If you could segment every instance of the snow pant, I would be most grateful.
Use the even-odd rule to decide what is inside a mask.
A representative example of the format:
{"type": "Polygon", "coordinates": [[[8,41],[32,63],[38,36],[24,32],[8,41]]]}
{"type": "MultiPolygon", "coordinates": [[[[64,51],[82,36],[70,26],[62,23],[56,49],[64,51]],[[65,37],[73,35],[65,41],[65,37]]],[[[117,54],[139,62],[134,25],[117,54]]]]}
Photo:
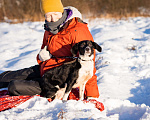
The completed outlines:
{"type": "Polygon", "coordinates": [[[26,95],[34,95],[38,94],[40,95],[42,90],[41,89],[39,83],[40,80],[42,79],[40,75],[40,69],[39,65],[34,65],[36,66],[33,66],[29,68],[25,68],[20,70],[14,71],[7,71],[0,74],[0,88],[3,88],[8,87],[9,94],[13,96],[26,95]]]}

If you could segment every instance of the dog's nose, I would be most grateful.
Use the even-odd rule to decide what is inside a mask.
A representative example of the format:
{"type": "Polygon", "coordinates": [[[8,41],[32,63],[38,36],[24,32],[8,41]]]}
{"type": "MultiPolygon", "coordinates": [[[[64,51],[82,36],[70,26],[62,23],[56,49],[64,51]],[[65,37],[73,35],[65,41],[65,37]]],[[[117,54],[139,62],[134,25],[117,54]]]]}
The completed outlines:
{"type": "Polygon", "coordinates": [[[87,51],[91,50],[89,48],[85,48],[86,52],[87,51]]]}

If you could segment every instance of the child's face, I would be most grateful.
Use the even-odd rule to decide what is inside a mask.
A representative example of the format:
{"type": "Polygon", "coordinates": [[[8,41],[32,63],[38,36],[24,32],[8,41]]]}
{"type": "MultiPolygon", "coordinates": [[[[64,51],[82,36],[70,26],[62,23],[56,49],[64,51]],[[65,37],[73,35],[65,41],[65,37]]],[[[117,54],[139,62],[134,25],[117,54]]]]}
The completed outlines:
{"type": "Polygon", "coordinates": [[[45,19],[49,22],[55,22],[59,20],[62,16],[62,13],[60,12],[49,12],[45,14],[45,19]]]}

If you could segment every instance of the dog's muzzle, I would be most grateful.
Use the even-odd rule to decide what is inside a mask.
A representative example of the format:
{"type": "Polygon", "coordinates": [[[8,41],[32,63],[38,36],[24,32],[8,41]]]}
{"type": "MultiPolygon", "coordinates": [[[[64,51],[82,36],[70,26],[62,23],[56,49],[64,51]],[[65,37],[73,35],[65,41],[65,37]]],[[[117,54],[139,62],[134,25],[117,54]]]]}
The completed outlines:
{"type": "Polygon", "coordinates": [[[90,54],[91,53],[91,49],[88,45],[85,49],[85,53],[89,53],[90,54]]]}

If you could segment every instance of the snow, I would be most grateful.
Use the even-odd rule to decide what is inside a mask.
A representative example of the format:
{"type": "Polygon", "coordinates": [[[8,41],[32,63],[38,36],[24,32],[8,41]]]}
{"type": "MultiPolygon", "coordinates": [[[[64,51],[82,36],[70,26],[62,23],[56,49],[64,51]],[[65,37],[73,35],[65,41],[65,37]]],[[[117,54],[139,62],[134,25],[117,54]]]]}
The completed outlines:
{"type": "MultiPolygon", "coordinates": [[[[1,112],[0,113],[0,120],[13,120],[17,119],[26,120],[54,120],[58,119],[71,120],[85,120],[89,119],[93,120],[97,119],[98,120],[150,120],[150,46],[150,18],[137,17],[135,18],[130,18],[127,20],[118,20],[120,21],[106,19],[102,19],[86,20],[89,24],[89,28],[96,42],[104,48],[102,53],[97,52],[96,57],[96,65],[97,71],[96,73],[97,77],[100,96],[98,100],[104,104],[105,109],[102,113],[92,104],[88,103],[84,103],[81,101],[70,100],[64,103],[60,100],[55,100],[50,103],[44,98],[36,96],[15,108],[1,112]]],[[[25,23],[14,24],[4,23],[0,23],[0,54],[1,58],[0,63],[0,73],[1,73],[7,70],[15,70],[23,68],[32,66],[38,63],[36,61],[36,56],[40,50],[42,42],[44,30],[43,29],[43,22],[23,22],[25,23]]]]}

